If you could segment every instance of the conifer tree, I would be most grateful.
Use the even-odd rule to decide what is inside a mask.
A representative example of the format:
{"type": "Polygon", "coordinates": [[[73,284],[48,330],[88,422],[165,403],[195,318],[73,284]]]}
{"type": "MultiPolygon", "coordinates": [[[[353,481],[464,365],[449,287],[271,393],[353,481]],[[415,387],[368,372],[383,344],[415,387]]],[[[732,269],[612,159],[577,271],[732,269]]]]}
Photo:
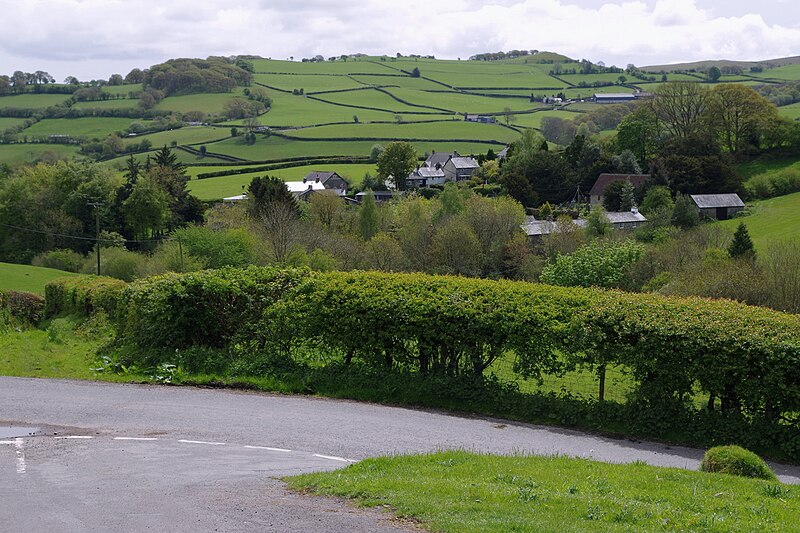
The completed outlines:
{"type": "Polygon", "coordinates": [[[734,235],[734,237],[728,249],[728,253],[732,258],[743,257],[748,257],[755,258],[755,250],[747,229],[745,223],[740,223],[734,235]]]}

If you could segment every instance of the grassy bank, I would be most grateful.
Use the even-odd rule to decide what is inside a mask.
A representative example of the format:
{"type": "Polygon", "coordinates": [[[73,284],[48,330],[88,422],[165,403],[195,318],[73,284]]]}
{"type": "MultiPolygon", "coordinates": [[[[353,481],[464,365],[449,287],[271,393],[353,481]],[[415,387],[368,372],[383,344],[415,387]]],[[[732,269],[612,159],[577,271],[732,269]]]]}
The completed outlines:
{"type": "Polygon", "coordinates": [[[76,274],[54,269],[17,264],[5,263],[0,263],[0,290],[4,289],[11,290],[33,292],[39,294],[44,294],[44,288],[47,282],[59,277],[76,276],[76,274]]]}
{"type": "Polygon", "coordinates": [[[800,514],[796,490],[779,483],[651,466],[640,464],[617,465],[560,457],[484,456],[459,451],[426,455],[369,459],[339,471],[305,475],[287,479],[293,488],[314,493],[354,499],[364,506],[390,506],[399,517],[417,521],[434,531],[455,532],[477,532],[662,531],[799,531],[800,514]]]}

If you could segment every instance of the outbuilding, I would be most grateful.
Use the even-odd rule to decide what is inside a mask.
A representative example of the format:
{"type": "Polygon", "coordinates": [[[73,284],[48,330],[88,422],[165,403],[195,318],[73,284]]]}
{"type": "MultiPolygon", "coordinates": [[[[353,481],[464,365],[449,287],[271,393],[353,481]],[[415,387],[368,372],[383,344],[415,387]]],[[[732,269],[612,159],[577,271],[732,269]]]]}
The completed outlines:
{"type": "Polygon", "coordinates": [[[738,213],[744,210],[745,204],[737,194],[733,193],[725,194],[709,194],[689,195],[699,210],[701,215],[707,217],[718,220],[726,220],[732,218],[738,213]]]}

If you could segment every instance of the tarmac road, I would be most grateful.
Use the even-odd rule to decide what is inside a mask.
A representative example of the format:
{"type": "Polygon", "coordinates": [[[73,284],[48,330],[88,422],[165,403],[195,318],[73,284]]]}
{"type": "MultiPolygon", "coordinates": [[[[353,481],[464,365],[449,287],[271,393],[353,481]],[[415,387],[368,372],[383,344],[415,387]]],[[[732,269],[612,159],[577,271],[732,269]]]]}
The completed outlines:
{"type": "MultiPolygon", "coordinates": [[[[398,453],[416,453],[455,448],[494,453],[564,454],[612,462],[644,461],[656,465],[697,469],[703,450],[615,439],[579,432],[505,421],[318,398],[190,388],[0,377],[0,485],[4,491],[0,506],[0,528],[9,531],[381,531],[414,530],[414,525],[393,520],[387,512],[359,509],[343,502],[288,493],[277,477],[340,467],[365,457],[398,453]]],[[[783,481],[800,484],[800,466],[772,465],[783,481]]]]}

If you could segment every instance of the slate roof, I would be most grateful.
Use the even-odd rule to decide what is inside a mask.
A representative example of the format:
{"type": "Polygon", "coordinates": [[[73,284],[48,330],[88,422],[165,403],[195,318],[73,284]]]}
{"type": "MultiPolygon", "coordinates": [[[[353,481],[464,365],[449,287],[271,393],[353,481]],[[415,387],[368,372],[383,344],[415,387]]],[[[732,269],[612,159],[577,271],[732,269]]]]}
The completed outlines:
{"type": "MultiPolygon", "coordinates": [[[[532,216],[527,216],[526,221],[521,227],[527,236],[537,236],[548,235],[554,232],[558,227],[556,222],[548,220],[537,220],[532,216]]],[[[576,219],[572,222],[579,227],[585,227],[587,224],[587,220],[583,219],[576,219]]]]}
{"type": "Polygon", "coordinates": [[[745,205],[738,195],[734,193],[728,194],[713,194],[691,195],[691,198],[695,203],[699,209],[721,208],[740,207],[744,207],[745,205]]]}
{"type": "Polygon", "coordinates": [[[471,157],[455,157],[455,156],[450,159],[456,169],[471,169],[479,167],[477,160],[471,157]]]}
{"type": "Polygon", "coordinates": [[[637,211],[636,212],[630,211],[625,211],[623,212],[606,212],[605,214],[612,224],[635,223],[642,223],[647,221],[646,217],[637,211]]]}
{"type": "Polygon", "coordinates": [[[325,171],[314,171],[305,176],[306,181],[319,181],[324,184],[328,179],[339,175],[335,172],[325,171]]]}
{"type": "Polygon", "coordinates": [[[614,181],[628,180],[636,187],[637,187],[645,183],[650,176],[648,175],[624,174],[618,174],[602,173],[597,179],[590,192],[590,196],[602,196],[607,186],[614,181]]]}
{"type": "Polygon", "coordinates": [[[442,166],[452,157],[459,157],[458,152],[435,152],[429,155],[425,162],[426,166],[433,167],[437,165],[442,166]]]}
{"type": "Polygon", "coordinates": [[[440,169],[436,169],[435,167],[429,167],[423,166],[416,169],[409,175],[408,179],[420,179],[437,178],[441,178],[445,177],[444,171],[440,169]]]}

